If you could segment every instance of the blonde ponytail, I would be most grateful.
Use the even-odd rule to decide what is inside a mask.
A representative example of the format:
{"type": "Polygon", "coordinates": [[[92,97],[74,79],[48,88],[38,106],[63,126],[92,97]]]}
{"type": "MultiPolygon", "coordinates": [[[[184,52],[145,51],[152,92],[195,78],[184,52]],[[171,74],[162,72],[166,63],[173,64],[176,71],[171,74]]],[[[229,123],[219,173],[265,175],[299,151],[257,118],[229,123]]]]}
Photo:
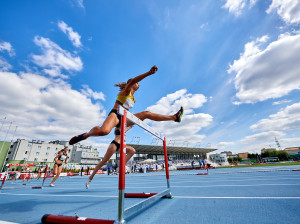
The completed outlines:
{"type": "Polygon", "coordinates": [[[120,91],[125,88],[125,86],[128,84],[124,82],[120,82],[118,83],[113,86],[118,87],[120,88],[120,91]]]}

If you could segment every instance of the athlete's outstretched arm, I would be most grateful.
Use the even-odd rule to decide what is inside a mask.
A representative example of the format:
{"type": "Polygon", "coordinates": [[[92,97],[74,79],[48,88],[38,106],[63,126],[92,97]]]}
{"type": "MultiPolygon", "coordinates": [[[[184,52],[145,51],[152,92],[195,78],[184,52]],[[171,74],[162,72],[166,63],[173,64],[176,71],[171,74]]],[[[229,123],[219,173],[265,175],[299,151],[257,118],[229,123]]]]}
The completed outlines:
{"type": "Polygon", "coordinates": [[[134,84],[139,82],[145,78],[151,75],[156,73],[158,69],[158,68],[155,64],[149,71],[145,73],[138,76],[137,76],[130,81],[126,87],[126,89],[130,89],[134,84]]]}

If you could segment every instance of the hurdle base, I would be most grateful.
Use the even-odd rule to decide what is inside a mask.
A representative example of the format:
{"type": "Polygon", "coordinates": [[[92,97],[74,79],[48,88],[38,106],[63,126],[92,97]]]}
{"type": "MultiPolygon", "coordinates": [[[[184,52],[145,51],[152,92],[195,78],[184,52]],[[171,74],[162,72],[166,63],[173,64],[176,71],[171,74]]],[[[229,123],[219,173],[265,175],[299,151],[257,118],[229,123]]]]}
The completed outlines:
{"type": "Polygon", "coordinates": [[[42,189],[42,186],[33,186],[32,189],[42,189]]]}
{"type": "MultiPolygon", "coordinates": [[[[125,193],[124,196],[126,198],[148,198],[153,196],[157,194],[158,193],[125,193]]],[[[173,197],[169,194],[167,195],[165,195],[160,198],[171,198],[173,197]]]]}
{"type": "Polygon", "coordinates": [[[63,216],[59,215],[46,214],[41,218],[42,224],[83,224],[81,223],[88,224],[113,224],[116,222],[113,220],[95,219],[91,218],[81,217],[63,216]]]}
{"type": "Polygon", "coordinates": [[[196,175],[208,175],[208,173],[199,173],[196,175]]]}

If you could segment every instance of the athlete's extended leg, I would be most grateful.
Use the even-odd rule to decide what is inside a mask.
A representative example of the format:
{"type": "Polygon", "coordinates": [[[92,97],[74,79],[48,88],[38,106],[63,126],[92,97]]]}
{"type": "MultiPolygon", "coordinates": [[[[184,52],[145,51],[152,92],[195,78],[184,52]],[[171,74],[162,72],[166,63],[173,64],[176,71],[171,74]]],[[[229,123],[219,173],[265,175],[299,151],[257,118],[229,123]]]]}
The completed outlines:
{"type": "Polygon", "coordinates": [[[93,179],[98,170],[102,168],[101,167],[107,163],[107,162],[115,152],[117,148],[116,145],[111,143],[108,148],[103,158],[97,165],[88,179],[87,183],[86,184],[86,188],[89,188],[90,183],[93,179]]]}
{"type": "MultiPolygon", "coordinates": [[[[149,119],[155,121],[168,121],[172,120],[176,122],[181,122],[181,118],[183,114],[184,110],[182,106],[179,111],[176,114],[172,115],[163,115],[155,113],[153,113],[149,111],[145,111],[134,114],[137,117],[142,120],[149,119]]],[[[127,125],[129,126],[134,124],[133,123],[129,121],[127,121],[127,125]]]]}
{"type": "Polygon", "coordinates": [[[58,168],[57,169],[56,168],[57,172],[53,171],[56,172],[53,174],[57,174],[56,175],[51,182],[49,186],[54,187],[54,184],[53,184],[59,177],[62,170],[62,166],[58,167],[56,166],[58,165],[54,165],[58,168]]]}
{"type": "Polygon", "coordinates": [[[134,154],[135,154],[136,150],[132,147],[127,145],[126,148],[126,160],[125,164],[127,164],[127,163],[134,154]]]}
{"type": "Polygon", "coordinates": [[[117,114],[111,113],[105,120],[102,125],[101,127],[97,126],[93,127],[89,132],[81,134],[81,135],[74,136],[69,142],[70,145],[72,145],[86,139],[91,136],[104,136],[109,134],[113,128],[114,127],[119,123],[119,121],[116,115],[117,114]]]}

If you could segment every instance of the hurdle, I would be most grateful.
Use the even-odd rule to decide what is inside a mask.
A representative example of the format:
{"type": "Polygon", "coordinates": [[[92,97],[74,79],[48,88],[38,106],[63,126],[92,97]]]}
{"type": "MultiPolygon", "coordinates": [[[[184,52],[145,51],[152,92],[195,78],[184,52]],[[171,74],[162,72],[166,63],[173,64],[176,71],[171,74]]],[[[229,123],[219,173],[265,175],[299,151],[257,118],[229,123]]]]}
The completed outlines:
{"type": "MultiPolygon", "coordinates": [[[[14,166],[21,167],[33,167],[37,166],[36,167],[42,166],[44,165],[32,164],[6,164],[7,168],[5,174],[1,183],[0,190],[2,190],[3,186],[5,183],[8,177],[9,173],[9,168],[14,166]]],[[[41,186],[33,186],[32,189],[41,189],[44,185],[45,180],[47,172],[48,166],[49,165],[46,165],[43,181],[41,186]]],[[[23,182],[25,179],[29,180],[28,179],[28,177],[26,178],[25,175],[24,176],[23,182]]],[[[31,173],[29,171],[29,178],[31,177],[31,173]]],[[[26,185],[26,183],[21,184],[24,185],[26,185]]]]}
{"type": "Polygon", "coordinates": [[[208,166],[206,166],[206,173],[199,173],[195,175],[208,175],[208,166]]]}
{"type": "Polygon", "coordinates": [[[42,224],[51,224],[58,223],[62,224],[73,223],[78,223],[93,224],[97,223],[102,224],[126,224],[126,220],[130,219],[155,203],[162,198],[172,198],[170,188],[168,160],[167,154],[166,143],[166,138],[156,131],[151,127],[138,118],[128,111],[121,106],[118,107],[118,112],[121,116],[121,132],[120,153],[119,176],[119,182],[118,187],[119,191],[118,200],[118,216],[116,220],[93,219],[82,217],[77,217],[56,215],[46,214],[42,217],[42,224]],[[145,130],[159,139],[163,141],[165,165],[166,178],[167,184],[167,188],[159,193],[129,193],[125,194],[125,171],[126,141],[126,133],[127,119],[145,130]],[[124,197],[129,198],[147,198],[125,209],[124,208],[124,197]]]}

